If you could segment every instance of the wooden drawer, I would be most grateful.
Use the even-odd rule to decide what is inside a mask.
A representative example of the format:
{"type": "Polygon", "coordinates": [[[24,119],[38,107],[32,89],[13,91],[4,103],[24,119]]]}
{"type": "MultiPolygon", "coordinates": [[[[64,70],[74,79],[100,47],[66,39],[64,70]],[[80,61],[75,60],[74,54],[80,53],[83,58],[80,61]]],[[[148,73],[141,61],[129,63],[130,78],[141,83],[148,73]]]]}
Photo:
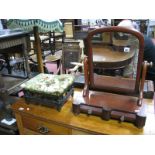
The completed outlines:
{"type": "Polygon", "coordinates": [[[85,132],[78,130],[76,130],[72,129],[72,135],[90,135],[90,133],[85,132]]]}
{"type": "Polygon", "coordinates": [[[57,125],[57,124],[45,122],[37,119],[24,116],[22,116],[22,121],[23,127],[38,133],[40,134],[51,135],[68,135],[70,133],[70,129],[62,126],[57,125]]]}

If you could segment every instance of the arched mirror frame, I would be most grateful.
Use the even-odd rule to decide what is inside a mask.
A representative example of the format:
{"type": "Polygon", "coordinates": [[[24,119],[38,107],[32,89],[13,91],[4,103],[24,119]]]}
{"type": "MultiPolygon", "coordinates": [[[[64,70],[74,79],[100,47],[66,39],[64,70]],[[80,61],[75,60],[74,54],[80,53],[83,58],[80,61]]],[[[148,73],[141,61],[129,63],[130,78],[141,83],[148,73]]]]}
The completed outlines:
{"type": "MultiPolygon", "coordinates": [[[[144,41],[143,35],[140,32],[123,27],[117,26],[109,26],[111,27],[106,27],[93,30],[89,32],[85,40],[85,50],[86,54],[88,57],[88,68],[89,74],[88,72],[89,87],[92,89],[97,89],[94,83],[94,75],[93,58],[92,43],[92,39],[95,34],[97,34],[107,32],[117,32],[128,33],[134,35],[139,41],[139,50],[138,59],[137,72],[135,82],[135,86],[133,92],[137,94],[139,92],[139,88],[140,82],[141,74],[143,59],[144,41]]],[[[122,93],[124,93],[123,91],[122,93]]]]}

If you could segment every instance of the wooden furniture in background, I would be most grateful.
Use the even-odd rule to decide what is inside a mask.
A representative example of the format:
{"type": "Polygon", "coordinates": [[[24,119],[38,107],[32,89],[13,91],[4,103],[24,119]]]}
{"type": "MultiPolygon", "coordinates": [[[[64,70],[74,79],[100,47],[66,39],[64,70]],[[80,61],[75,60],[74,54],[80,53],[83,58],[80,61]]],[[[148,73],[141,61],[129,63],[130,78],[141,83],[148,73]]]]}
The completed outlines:
{"type": "MultiPolygon", "coordinates": [[[[124,122],[120,122],[116,120],[112,120],[106,121],[101,119],[101,118],[94,116],[88,116],[84,114],[79,114],[81,115],[75,116],[72,112],[72,103],[73,101],[71,97],[68,102],[63,106],[61,112],[58,112],[57,110],[50,108],[38,105],[31,104],[31,103],[27,104],[23,98],[20,98],[16,103],[12,105],[12,108],[16,117],[17,123],[19,130],[20,134],[24,135],[28,134],[33,135],[39,134],[50,135],[80,135],[91,134],[95,135],[96,134],[127,135],[131,134],[132,136],[133,134],[140,135],[144,135],[155,134],[155,130],[154,103],[152,99],[145,99],[145,103],[146,102],[148,107],[147,114],[146,124],[144,128],[140,129],[139,129],[132,124],[130,123],[124,122]]],[[[82,90],[78,89],[76,89],[74,95],[77,96],[82,95],[82,90]]]]}
{"type": "Polygon", "coordinates": [[[34,65],[32,66],[38,67],[37,72],[48,72],[46,67],[45,63],[56,63],[57,65],[58,71],[59,69],[58,73],[60,73],[60,65],[62,54],[62,45],[64,41],[64,33],[56,33],[53,31],[52,33],[51,31],[42,33],[38,31],[38,27],[35,26],[34,29],[34,36],[31,36],[30,38],[32,42],[34,53],[35,54],[30,55],[30,62],[34,65]]]}
{"type": "Polygon", "coordinates": [[[80,63],[81,61],[81,49],[79,44],[81,43],[77,40],[70,39],[70,40],[65,39],[63,46],[62,53],[62,73],[68,73],[66,72],[70,70],[68,69],[72,69],[76,66],[71,63],[80,63]]]}
{"type": "Polygon", "coordinates": [[[36,51],[37,57],[38,66],[38,70],[40,73],[44,73],[44,69],[43,65],[42,54],[41,44],[39,36],[38,27],[36,26],[35,25],[33,29],[34,33],[34,35],[35,41],[34,39],[36,51]]]}
{"type": "MultiPolygon", "coordinates": [[[[23,82],[27,81],[31,76],[30,70],[28,62],[28,54],[30,47],[29,33],[24,31],[14,30],[2,30],[0,33],[0,54],[5,56],[4,57],[7,65],[6,66],[8,73],[3,73],[1,70],[2,77],[4,81],[4,83],[1,81],[5,88],[6,93],[10,94],[18,92],[21,89],[20,86],[23,82]],[[26,75],[20,74],[14,74],[12,73],[12,69],[10,65],[10,61],[9,54],[13,54],[15,53],[19,53],[21,56],[23,60],[22,64],[24,64],[26,75]]],[[[16,59],[17,58],[13,59],[16,60],[16,59]]]]}
{"type": "Polygon", "coordinates": [[[52,55],[54,55],[56,51],[61,50],[62,50],[62,46],[64,42],[65,34],[65,32],[61,32],[57,33],[54,31],[51,32],[50,30],[49,35],[50,41],[49,42],[50,48],[52,55]]]}
{"type": "Polygon", "coordinates": [[[26,77],[30,77],[30,69],[28,63],[28,54],[30,47],[29,33],[27,32],[16,30],[2,30],[0,33],[0,54],[4,55],[5,60],[7,64],[8,73],[11,77],[12,72],[10,64],[10,61],[9,54],[14,53],[19,53],[21,54],[23,58],[23,62],[25,63],[26,77]]]}
{"type": "Polygon", "coordinates": [[[74,38],[74,24],[72,20],[68,20],[64,22],[64,28],[65,34],[65,38],[74,38]]]}

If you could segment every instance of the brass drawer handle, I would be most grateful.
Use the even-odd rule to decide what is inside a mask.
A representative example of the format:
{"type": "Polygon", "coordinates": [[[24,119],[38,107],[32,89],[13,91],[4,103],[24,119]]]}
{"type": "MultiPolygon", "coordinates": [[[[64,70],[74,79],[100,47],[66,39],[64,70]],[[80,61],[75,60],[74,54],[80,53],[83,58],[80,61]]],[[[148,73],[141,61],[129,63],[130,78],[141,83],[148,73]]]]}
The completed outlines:
{"type": "Polygon", "coordinates": [[[46,134],[50,131],[49,130],[47,127],[41,126],[39,128],[38,126],[38,131],[42,134],[46,134]]]}

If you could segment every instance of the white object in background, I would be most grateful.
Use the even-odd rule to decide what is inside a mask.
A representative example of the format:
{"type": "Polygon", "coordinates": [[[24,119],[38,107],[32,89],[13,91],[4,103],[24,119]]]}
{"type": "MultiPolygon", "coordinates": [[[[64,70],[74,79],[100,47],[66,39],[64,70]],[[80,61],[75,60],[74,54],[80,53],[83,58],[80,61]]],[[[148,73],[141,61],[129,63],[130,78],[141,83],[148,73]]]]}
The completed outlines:
{"type": "Polygon", "coordinates": [[[16,122],[16,119],[14,118],[13,117],[11,121],[7,121],[6,119],[1,120],[1,123],[3,123],[7,125],[11,125],[16,122]]]}
{"type": "Polygon", "coordinates": [[[124,52],[128,53],[129,51],[130,53],[130,48],[128,47],[124,47],[124,52]]]}

